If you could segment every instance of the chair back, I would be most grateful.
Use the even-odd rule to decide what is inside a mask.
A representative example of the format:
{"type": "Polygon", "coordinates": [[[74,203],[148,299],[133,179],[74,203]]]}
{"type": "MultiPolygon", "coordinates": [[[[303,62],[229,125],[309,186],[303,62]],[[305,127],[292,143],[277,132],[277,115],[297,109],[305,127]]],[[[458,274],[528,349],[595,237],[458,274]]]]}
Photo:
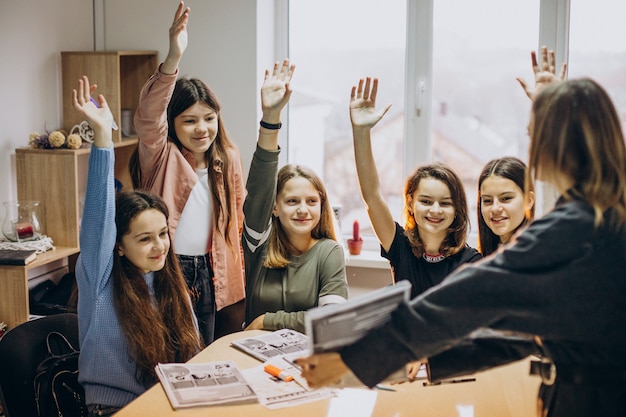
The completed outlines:
{"type": "Polygon", "coordinates": [[[0,396],[6,417],[37,416],[34,388],[34,379],[37,367],[47,355],[46,337],[50,332],[55,331],[64,335],[73,346],[78,347],[79,343],[77,313],[64,313],[44,317],[28,321],[8,331],[0,341],[0,396]]]}

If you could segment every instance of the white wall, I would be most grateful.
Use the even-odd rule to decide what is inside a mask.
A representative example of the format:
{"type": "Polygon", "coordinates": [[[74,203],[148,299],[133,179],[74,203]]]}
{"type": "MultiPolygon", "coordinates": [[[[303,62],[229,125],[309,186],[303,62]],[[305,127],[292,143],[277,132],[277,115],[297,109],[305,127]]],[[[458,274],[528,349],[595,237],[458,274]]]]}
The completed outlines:
{"type": "MultiPolygon", "coordinates": [[[[0,0],[0,117],[0,202],[16,198],[17,194],[15,177],[14,148],[27,146],[29,134],[34,131],[44,132],[46,128],[53,130],[60,127],[62,121],[60,61],[60,50],[90,50],[93,44],[92,15],[92,3],[84,0],[22,0],[18,1],[0,0]]],[[[4,217],[4,212],[0,209],[0,216],[4,217]]]]}
{"type": "MultiPolygon", "coordinates": [[[[3,61],[0,67],[0,202],[17,198],[13,149],[28,145],[28,136],[33,131],[53,130],[62,127],[62,113],[60,50],[94,50],[94,43],[98,50],[133,49],[158,50],[160,59],[164,59],[168,46],[168,32],[178,0],[73,0],[0,0],[0,57],[3,61]]],[[[252,1],[207,0],[189,0],[185,3],[192,8],[189,24],[189,46],[181,63],[181,74],[201,78],[213,88],[222,102],[224,123],[241,152],[246,173],[255,146],[258,123],[257,104],[262,77],[261,70],[273,62],[273,44],[257,40],[257,3],[252,1]]],[[[272,2],[264,1],[261,23],[264,40],[270,39],[271,25],[267,18],[267,10],[273,10],[272,2]]]]}

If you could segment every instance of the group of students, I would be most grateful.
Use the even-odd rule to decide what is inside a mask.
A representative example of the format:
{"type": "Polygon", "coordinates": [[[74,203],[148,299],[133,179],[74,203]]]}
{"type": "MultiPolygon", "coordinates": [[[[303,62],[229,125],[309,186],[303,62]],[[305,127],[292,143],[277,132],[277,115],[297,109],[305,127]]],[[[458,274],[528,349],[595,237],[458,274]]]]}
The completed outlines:
{"type": "MultiPolygon", "coordinates": [[[[81,351],[79,368],[90,416],[110,416],[157,382],[154,366],[160,362],[185,362],[218,337],[240,329],[303,329],[305,312],[312,307],[345,302],[348,296],[343,249],[335,233],[335,219],[324,184],[311,169],[297,165],[278,166],[281,113],[289,100],[294,67],[287,59],[266,72],[261,90],[262,120],[245,188],[239,155],[223,124],[219,100],[208,86],[199,79],[178,77],[178,66],[187,45],[187,24],[191,10],[180,2],[169,30],[169,52],[142,90],[134,121],[140,142],[130,164],[134,190],[115,193],[110,108],[101,94],[95,104],[90,98],[96,87],[84,76],[74,91],[73,104],[94,130],[81,232],[81,251],[76,268],[81,351]]],[[[463,184],[453,170],[440,163],[419,166],[406,181],[404,227],[394,220],[381,192],[371,145],[371,130],[390,108],[376,109],[377,79],[365,78],[351,89],[350,107],[356,166],[361,192],[383,256],[389,260],[395,280],[410,280],[413,300],[395,311],[391,324],[336,354],[314,356],[299,360],[312,387],[332,382],[349,368],[370,387],[404,365],[412,378],[421,362],[428,362],[433,375],[475,371],[539,352],[562,368],[574,373],[588,359],[603,367],[625,366],[617,355],[625,343],[617,328],[626,321],[624,304],[620,299],[624,274],[626,203],[626,155],[619,120],[605,91],[592,80],[563,81],[554,74],[554,57],[543,50],[541,68],[534,62],[538,91],[526,89],[533,100],[529,170],[518,158],[506,157],[488,162],[479,179],[479,251],[467,245],[469,217],[463,184]],[[562,197],[554,210],[532,223],[535,201],[532,185],[536,178],[554,185],[562,197]],[[476,356],[466,368],[448,366],[469,353],[476,356]],[[503,331],[529,335],[512,337],[503,331]],[[601,333],[589,340],[592,329],[601,333]]],[[[564,407],[559,391],[552,387],[541,390],[546,410],[564,407]]]]}

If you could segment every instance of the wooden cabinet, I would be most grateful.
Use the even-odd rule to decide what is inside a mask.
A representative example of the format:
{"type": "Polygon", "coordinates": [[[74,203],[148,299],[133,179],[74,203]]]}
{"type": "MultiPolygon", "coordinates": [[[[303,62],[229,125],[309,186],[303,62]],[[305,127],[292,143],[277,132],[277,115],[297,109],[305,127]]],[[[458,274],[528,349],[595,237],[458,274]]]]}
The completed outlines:
{"type": "Polygon", "coordinates": [[[0,265],[0,321],[4,321],[9,329],[27,321],[30,315],[29,306],[28,280],[30,271],[62,259],[75,256],[79,251],[78,247],[56,247],[56,249],[38,255],[36,260],[26,266],[0,265]]]}
{"type": "MultiPolygon", "coordinates": [[[[79,230],[86,185],[88,163],[90,147],[75,150],[65,149],[48,150],[44,149],[20,148],[16,149],[16,164],[18,200],[35,200],[41,203],[40,207],[41,223],[45,234],[53,239],[55,246],[70,247],[79,247],[79,230]]],[[[123,189],[131,189],[128,171],[128,165],[130,157],[136,146],[136,139],[115,143],[115,176],[123,185],[123,189]]]]}
{"type": "Polygon", "coordinates": [[[156,71],[158,63],[158,51],[67,51],[61,52],[62,62],[62,72],[63,124],[68,133],[72,127],[82,121],[79,115],[73,107],[71,98],[73,89],[77,88],[78,81],[83,75],[87,75],[91,83],[99,86],[95,93],[105,95],[115,121],[120,128],[113,135],[113,142],[121,142],[125,138],[122,134],[122,110],[126,108],[133,116],[137,107],[141,88],[150,76],[156,71]]]}
{"type": "MultiPolygon", "coordinates": [[[[79,231],[86,186],[86,180],[90,146],[76,150],[64,149],[48,150],[44,149],[22,148],[16,149],[17,194],[19,200],[36,200],[41,202],[39,215],[44,234],[52,238],[56,249],[37,256],[36,260],[26,266],[0,266],[0,318],[10,329],[29,319],[28,293],[28,277],[33,268],[44,267],[63,258],[74,259],[79,250],[79,231]]],[[[138,104],[140,90],[149,77],[157,68],[157,51],[100,51],[96,52],[62,52],[62,76],[63,128],[69,132],[74,125],[79,124],[82,120],[72,106],[72,90],[77,88],[79,78],[86,74],[91,82],[98,85],[97,93],[105,95],[111,109],[114,119],[120,128],[113,135],[115,150],[115,176],[123,185],[124,190],[132,188],[128,172],[129,159],[137,144],[137,137],[124,137],[121,131],[122,109],[128,109],[133,115],[138,104]]]]}

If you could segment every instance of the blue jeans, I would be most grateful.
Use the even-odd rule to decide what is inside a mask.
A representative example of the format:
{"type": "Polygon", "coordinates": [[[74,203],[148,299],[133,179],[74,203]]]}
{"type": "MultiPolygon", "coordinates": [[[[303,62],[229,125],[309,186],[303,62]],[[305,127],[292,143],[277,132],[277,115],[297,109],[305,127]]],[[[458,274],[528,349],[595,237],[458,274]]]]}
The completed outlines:
{"type": "Polygon", "coordinates": [[[214,341],[216,308],[213,281],[213,272],[209,260],[209,255],[194,256],[182,255],[177,255],[189,290],[193,306],[198,322],[200,333],[204,342],[207,346],[214,341]]]}

